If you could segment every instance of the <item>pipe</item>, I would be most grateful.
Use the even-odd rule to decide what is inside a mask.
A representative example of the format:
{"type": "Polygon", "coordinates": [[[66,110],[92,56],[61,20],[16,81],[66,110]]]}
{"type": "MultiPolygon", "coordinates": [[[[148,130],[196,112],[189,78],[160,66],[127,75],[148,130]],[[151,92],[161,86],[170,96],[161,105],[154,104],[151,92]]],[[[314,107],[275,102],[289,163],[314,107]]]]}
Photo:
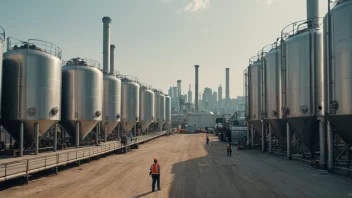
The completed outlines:
{"type": "Polygon", "coordinates": [[[110,43],[110,27],[111,21],[112,21],[110,17],[103,17],[102,21],[103,23],[103,69],[104,73],[108,73],[110,68],[110,49],[109,51],[110,43]]]}
{"type": "Polygon", "coordinates": [[[115,45],[111,44],[110,47],[110,74],[114,74],[115,67],[114,66],[114,57],[115,49],[115,45]]]}
{"type": "Polygon", "coordinates": [[[57,150],[57,136],[58,126],[56,123],[55,126],[53,129],[53,151],[56,152],[57,150]]]}
{"type": "Polygon", "coordinates": [[[199,106],[198,93],[198,89],[199,87],[198,88],[199,84],[198,86],[199,80],[199,76],[198,76],[199,74],[198,73],[199,65],[195,65],[195,111],[198,112],[199,110],[199,106]]]}
{"type": "Polygon", "coordinates": [[[328,172],[332,172],[333,171],[334,161],[334,133],[331,126],[329,121],[327,121],[327,133],[328,151],[328,172]]]}
{"type": "MultiPolygon", "coordinates": [[[[24,144],[23,146],[24,142],[24,124],[22,121],[20,124],[20,136],[19,140],[20,138],[19,145],[19,157],[22,157],[23,156],[24,144]]],[[[6,140],[5,143],[6,145],[6,140]]]]}
{"type": "Polygon", "coordinates": [[[307,12],[307,20],[311,20],[311,23],[308,23],[308,27],[313,28],[317,27],[319,23],[319,18],[318,20],[319,14],[319,0],[306,0],[307,12]]]}
{"type": "Polygon", "coordinates": [[[265,131],[264,126],[264,122],[265,121],[261,120],[261,126],[262,132],[261,130],[262,136],[262,152],[265,152],[265,133],[264,129],[265,131]]]}
{"type": "Polygon", "coordinates": [[[79,132],[80,130],[80,122],[77,121],[76,124],[76,143],[75,141],[76,148],[79,148],[79,144],[80,136],[79,138],[80,134],[79,132]]]}
{"type": "Polygon", "coordinates": [[[326,154],[327,147],[326,142],[326,132],[324,119],[322,116],[320,119],[319,125],[320,143],[320,168],[322,169],[326,169],[326,159],[327,161],[326,154]]]}
{"type": "Polygon", "coordinates": [[[247,147],[250,147],[250,134],[249,136],[250,127],[248,123],[247,124],[247,140],[246,144],[247,142],[247,147]]]}
{"type": "Polygon", "coordinates": [[[269,154],[272,154],[272,127],[269,123],[269,154]]]}
{"type": "Polygon", "coordinates": [[[107,123],[104,127],[104,142],[106,143],[107,142],[108,128],[107,123]]]}
{"type": "Polygon", "coordinates": [[[252,148],[254,144],[254,134],[255,134],[253,125],[251,125],[251,144],[252,148]]]}
{"type": "Polygon", "coordinates": [[[290,160],[292,160],[292,156],[291,145],[291,135],[289,123],[287,121],[287,158],[290,160]]]}
{"type": "Polygon", "coordinates": [[[35,155],[38,155],[39,153],[39,123],[35,123],[34,125],[35,131],[35,155]]]}

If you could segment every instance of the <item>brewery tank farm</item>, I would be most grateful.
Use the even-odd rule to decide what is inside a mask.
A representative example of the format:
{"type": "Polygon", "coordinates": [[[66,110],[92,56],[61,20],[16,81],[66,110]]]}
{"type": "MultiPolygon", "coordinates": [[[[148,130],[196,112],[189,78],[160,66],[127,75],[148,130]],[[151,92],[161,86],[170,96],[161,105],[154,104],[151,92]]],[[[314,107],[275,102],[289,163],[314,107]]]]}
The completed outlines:
{"type": "Polygon", "coordinates": [[[352,182],[336,177],[336,173],[350,179],[352,170],[352,108],[351,75],[352,53],[351,49],[352,27],[352,0],[305,0],[306,15],[303,20],[289,22],[272,36],[276,39],[255,48],[241,69],[243,73],[243,87],[230,81],[231,72],[236,68],[224,67],[225,98],[220,84],[218,92],[201,95],[200,86],[212,79],[203,79],[203,63],[190,63],[188,69],[194,70],[194,93],[189,85],[188,95],[182,95],[182,76],[174,76],[176,85],[166,93],[160,87],[163,83],[152,86],[133,73],[129,74],[117,72],[125,66],[119,63],[120,54],[115,52],[122,48],[118,42],[111,43],[111,38],[117,35],[112,17],[105,16],[95,22],[102,26],[101,37],[102,57],[100,61],[77,53],[64,60],[65,49],[58,44],[38,39],[13,38],[0,26],[0,131],[0,185],[4,182],[10,190],[21,179],[32,186],[31,177],[35,180],[32,191],[25,187],[0,195],[21,196],[32,195],[34,191],[44,197],[50,196],[50,189],[61,196],[90,197],[92,192],[98,197],[108,196],[144,197],[157,195],[161,197],[256,197],[260,196],[289,197],[295,195],[302,197],[328,197],[351,196],[352,182]],[[154,159],[161,164],[161,191],[144,193],[151,185],[147,175],[143,176],[154,159]],[[216,105],[219,112],[208,110],[208,98],[221,98],[216,105]],[[243,95],[233,100],[229,97],[232,86],[243,90],[243,95]],[[328,4],[328,12],[321,17],[318,5],[323,2],[328,4]],[[48,172],[57,173],[55,177],[40,177],[48,172]],[[230,113],[229,109],[235,102],[238,109],[230,113]],[[75,190],[86,185],[85,192],[75,190]],[[64,184],[66,192],[58,192],[64,184]]]}

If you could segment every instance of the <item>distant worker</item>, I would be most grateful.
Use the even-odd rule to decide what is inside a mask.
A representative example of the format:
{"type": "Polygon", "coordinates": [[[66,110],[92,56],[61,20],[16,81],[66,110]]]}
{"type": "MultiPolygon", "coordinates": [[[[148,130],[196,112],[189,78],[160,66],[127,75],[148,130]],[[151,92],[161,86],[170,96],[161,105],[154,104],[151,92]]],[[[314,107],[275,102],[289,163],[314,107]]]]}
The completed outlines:
{"type": "Polygon", "coordinates": [[[149,175],[153,176],[152,177],[152,190],[154,193],[155,189],[155,183],[157,183],[158,190],[161,190],[160,185],[160,164],[158,164],[158,161],[156,157],[154,158],[154,162],[151,166],[149,175]]]}
{"type": "Polygon", "coordinates": [[[206,144],[209,145],[209,137],[210,136],[206,135],[206,144]]]}
{"type": "Polygon", "coordinates": [[[228,143],[227,148],[227,156],[230,156],[231,157],[232,150],[232,146],[231,143],[228,143]]]}

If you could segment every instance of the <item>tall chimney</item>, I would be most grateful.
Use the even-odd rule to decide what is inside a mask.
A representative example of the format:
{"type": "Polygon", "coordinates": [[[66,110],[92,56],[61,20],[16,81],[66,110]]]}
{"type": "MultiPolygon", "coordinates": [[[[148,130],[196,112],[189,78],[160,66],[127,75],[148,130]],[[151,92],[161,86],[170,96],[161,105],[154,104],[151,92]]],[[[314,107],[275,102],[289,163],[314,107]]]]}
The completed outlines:
{"type": "Polygon", "coordinates": [[[110,27],[111,21],[112,21],[110,17],[103,17],[102,22],[103,20],[103,72],[105,73],[109,73],[110,65],[110,48],[110,27]]]}
{"type": "Polygon", "coordinates": [[[198,85],[199,81],[198,72],[199,65],[195,65],[195,111],[198,112],[199,110],[199,106],[198,93],[199,83],[198,85]]]}
{"type": "Polygon", "coordinates": [[[114,57],[115,49],[115,45],[111,44],[113,45],[110,45],[110,74],[114,74],[114,69],[115,71],[114,64],[114,57]]]}
{"type": "Polygon", "coordinates": [[[229,72],[230,68],[226,68],[226,99],[229,99],[230,97],[229,82],[229,72]]]}
{"type": "Polygon", "coordinates": [[[307,20],[311,20],[311,22],[307,25],[311,28],[312,26],[313,28],[318,26],[319,22],[319,18],[318,20],[319,14],[319,0],[306,0],[307,12],[307,20]]]}
{"type": "Polygon", "coordinates": [[[179,110],[182,111],[183,107],[182,105],[183,105],[181,102],[182,98],[181,91],[181,80],[177,80],[178,95],[179,106],[179,110]]]}

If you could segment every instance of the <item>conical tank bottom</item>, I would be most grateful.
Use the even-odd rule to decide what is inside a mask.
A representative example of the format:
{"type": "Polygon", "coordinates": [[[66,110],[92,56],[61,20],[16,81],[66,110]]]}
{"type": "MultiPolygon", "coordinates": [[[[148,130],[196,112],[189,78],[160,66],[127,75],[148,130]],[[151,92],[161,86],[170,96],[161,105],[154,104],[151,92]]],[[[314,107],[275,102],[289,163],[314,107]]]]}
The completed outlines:
{"type": "Polygon", "coordinates": [[[101,132],[105,134],[105,127],[107,130],[107,136],[111,134],[115,128],[116,128],[120,121],[116,122],[107,122],[103,123],[100,125],[101,129],[101,132]]]}
{"type": "Polygon", "coordinates": [[[143,132],[149,127],[152,122],[152,121],[147,122],[149,121],[141,121],[142,132],[143,132]]]}
{"type": "Polygon", "coordinates": [[[333,127],[333,129],[336,129],[336,134],[341,138],[348,144],[352,144],[352,130],[351,132],[352,126],[352,115],[331,115],[329,116],[328,117],[328,121],[329,120],[333,127]]]}
{"type": "Polygon", "coordinates": [[[72,120],[68,121],[62,121],[61,124],[63,127],[69,134],[74,139],[76,139],[76,122],[80,122],[79,139],[81,141],[86,137],[88,133],[92,131],[93,129],[100,121],[96,120],[78,120],[80,121],[75,120],[72,120]]]}
{"type": "Polygon", "coordinates": [[[286,121],[282,119],[267,119],[266,122],[271,125],[272,131],[274,134],[276,139],[282,144],[286,141],[287,134],[286,129],[286,121]]]}
{"type": "Polygon", "coordinates": [[[319,124],[315,117],[311,116],[312,117],[306,117],[288,118],[287,120],[289,123],[292,130],[296,135],[308,149],[311,153],[313,153],[317,150],[319,142],[319,124]]]}
{"type": "MultiPolygon", "coordinates": [[[[251,126],[252,124],[257,135],[261,137],[262,135],[262,125],[261,120],[250,120],[249,123],[251,126]]],[[[268,126],[268,124],[264,122],[264,128],[267,128],[268,126]]]]}
{"type": "Polygon", "coordinates": [[[135,125],[137,122],[135,121],[133,122],[122,122],[122,125],[123,129],[126,133],[130,131],[135,125]]]}
{"type": "MultiPolygon", "coordinates": [[[[57,123],[58,123],[58,120],[23,120],[24,126],[24,145],[31,145],[33,142],[35,138],[35,126],[34,128],[35,123],[39,123],[39,136],[42,136],[47,133],[49,129],[57,123]]],[[[15,140],[19,140],[20,134],[20,123],[23,121],[18,120],[4,120],[3,126],[15,140]]]]}

